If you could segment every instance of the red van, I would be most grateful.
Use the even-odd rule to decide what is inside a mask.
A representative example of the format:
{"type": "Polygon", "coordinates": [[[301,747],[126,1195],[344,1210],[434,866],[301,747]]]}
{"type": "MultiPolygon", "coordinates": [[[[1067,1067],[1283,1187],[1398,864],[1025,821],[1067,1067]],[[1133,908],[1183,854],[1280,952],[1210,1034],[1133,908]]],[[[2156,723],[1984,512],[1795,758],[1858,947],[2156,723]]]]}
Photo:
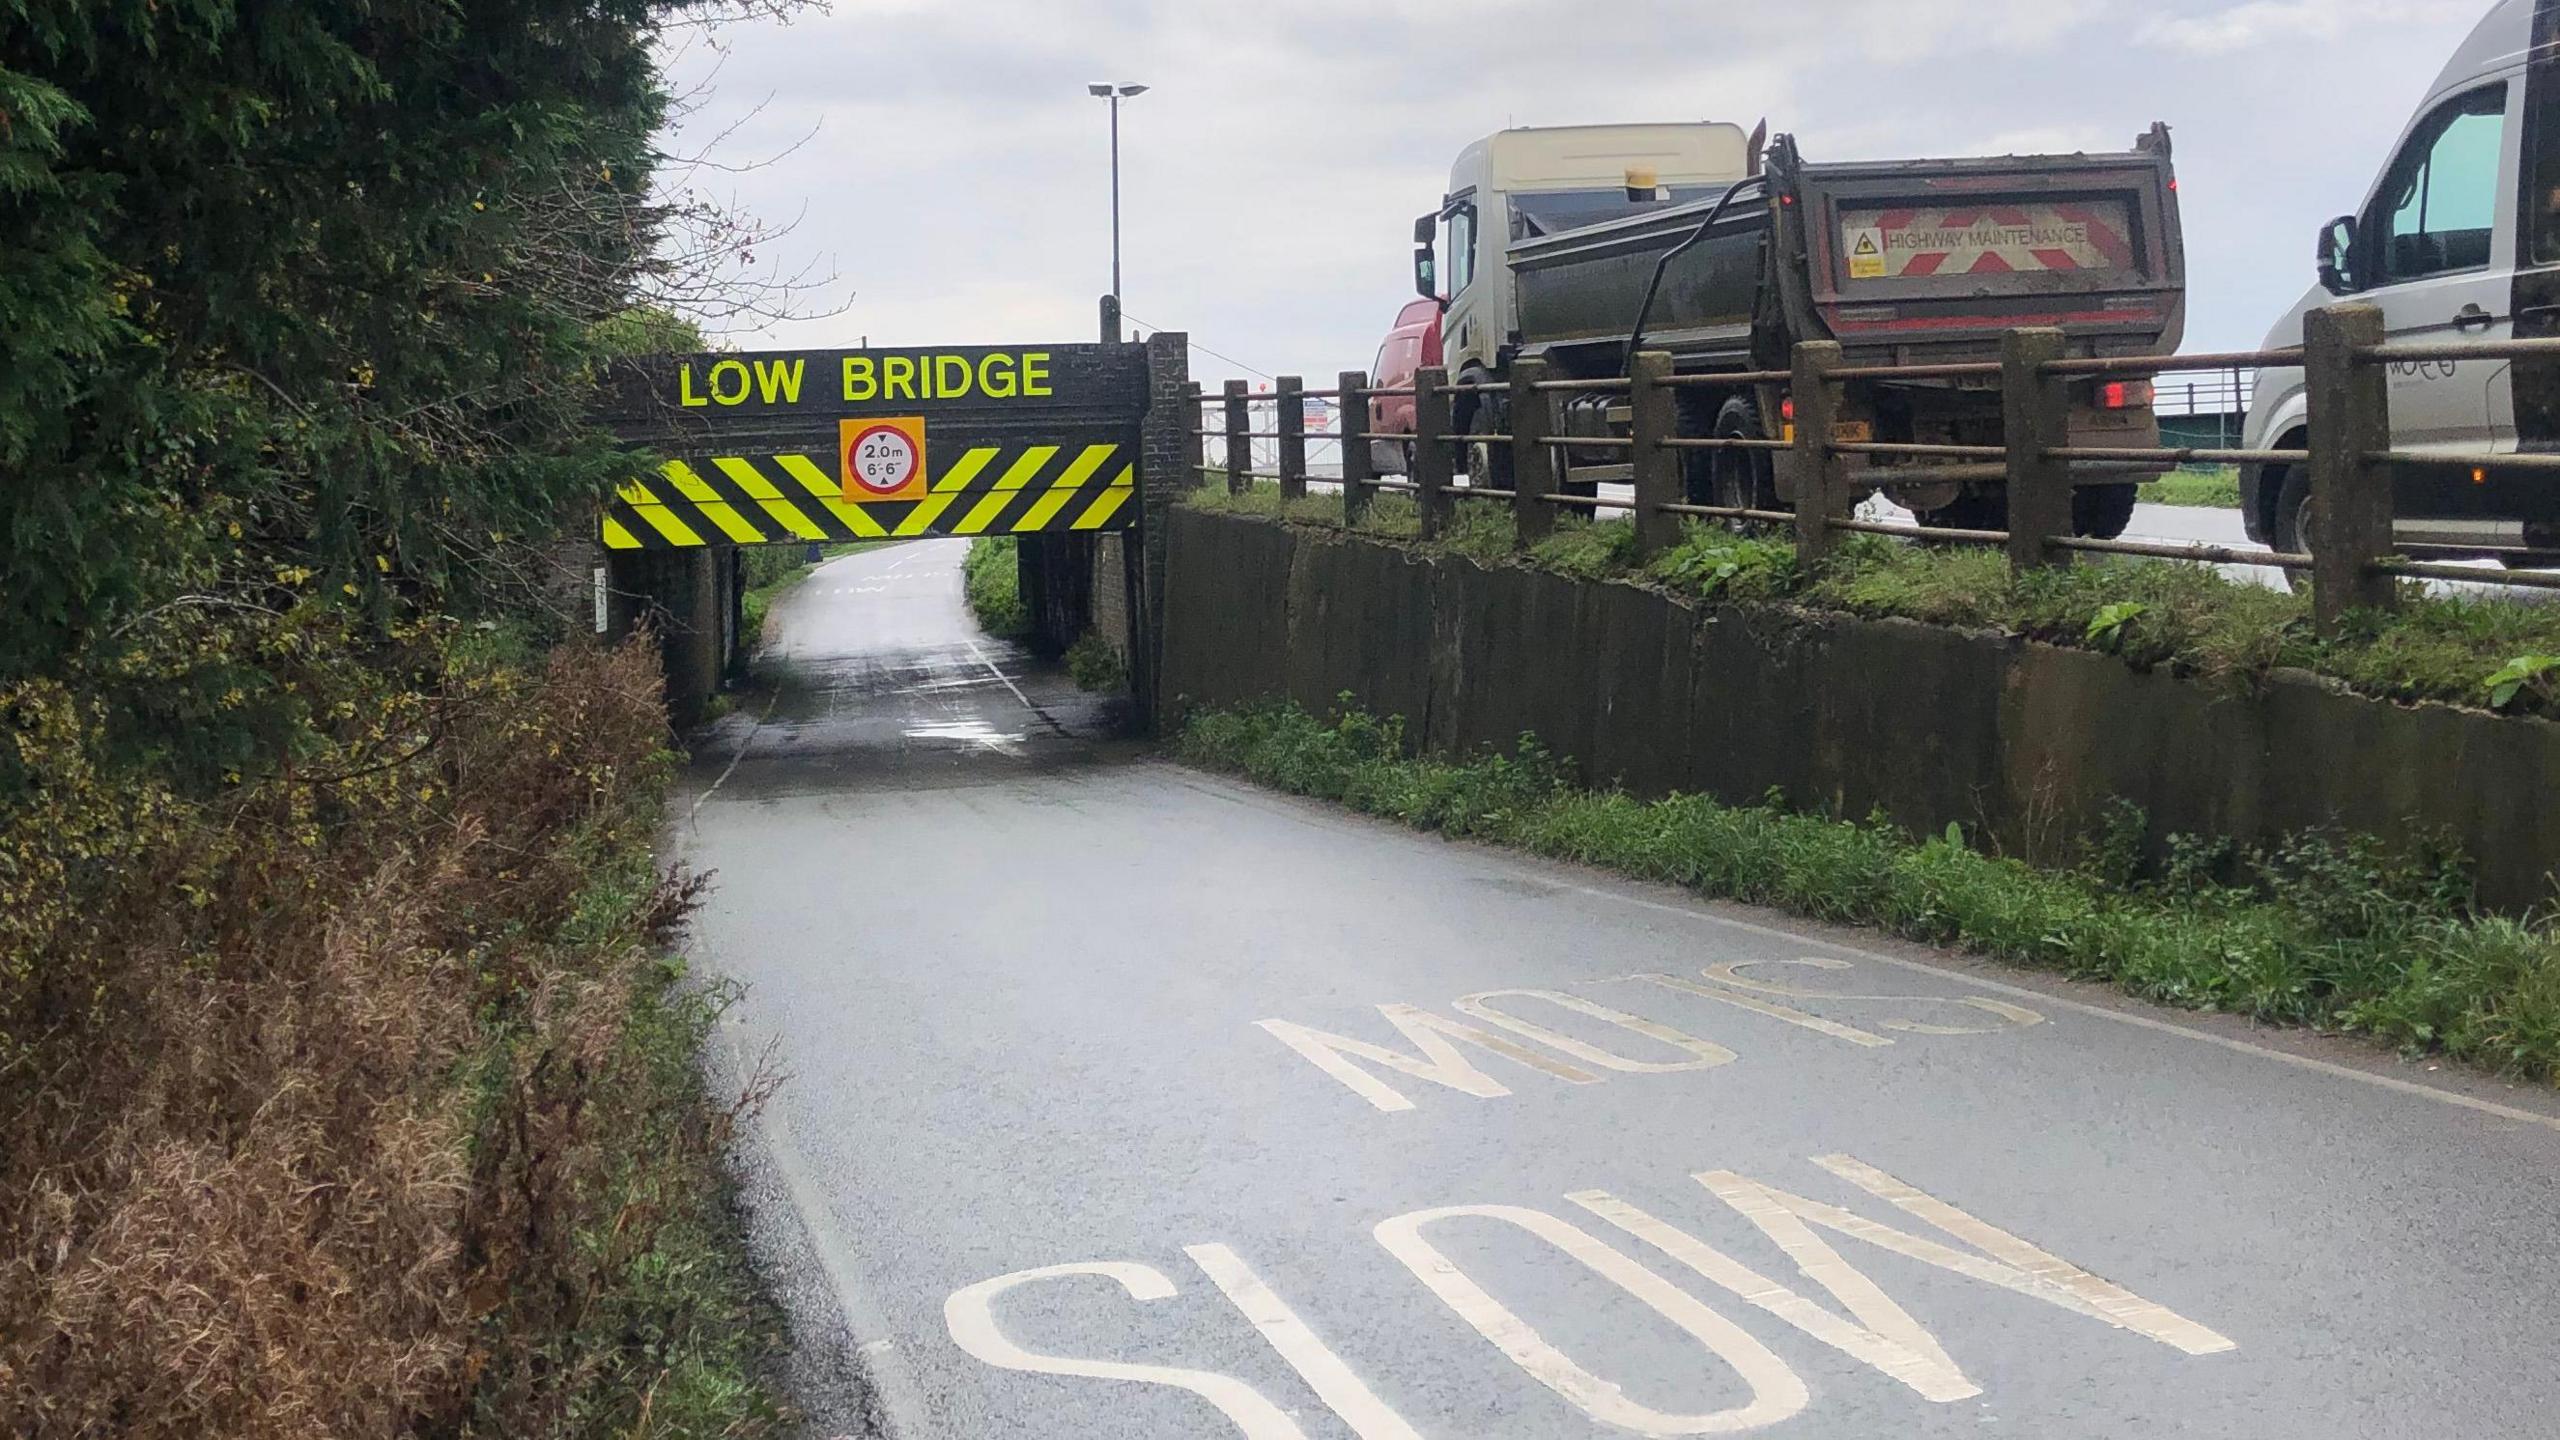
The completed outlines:
{"type": "MultiPolygon", "coordinates": [[[[1432,299],[1415,299],[1404,306],[1381,346],[1371,372],[1371,383],[1382,388],[1410,388],[1419,368],[1442,365],[1441,303],[1432,299]]],[[[1411,395],[1376,397],[1369,402],[1369,431],[1379,434],[1411,435],[1415,428],[1415,404],[1411,395]]],[[[1411,441],[1371,441],[1372,471],[1379,474],[1409,474],[1411,467],[1411,441]]]]}

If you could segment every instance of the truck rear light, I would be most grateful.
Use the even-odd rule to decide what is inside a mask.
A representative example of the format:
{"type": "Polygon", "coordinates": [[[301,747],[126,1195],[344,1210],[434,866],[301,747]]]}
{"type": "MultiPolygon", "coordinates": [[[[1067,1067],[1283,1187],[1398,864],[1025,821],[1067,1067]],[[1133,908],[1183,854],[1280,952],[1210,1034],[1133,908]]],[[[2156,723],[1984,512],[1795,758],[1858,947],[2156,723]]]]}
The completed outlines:
{"type": "Polygon", "coordinates": [[[2108,381],[2098,387],[2097,400],[2099,408],[2113,410],[2149,407],[2153,403],[2154,389],[2152,382],[2141,380],[2108,381]]]}

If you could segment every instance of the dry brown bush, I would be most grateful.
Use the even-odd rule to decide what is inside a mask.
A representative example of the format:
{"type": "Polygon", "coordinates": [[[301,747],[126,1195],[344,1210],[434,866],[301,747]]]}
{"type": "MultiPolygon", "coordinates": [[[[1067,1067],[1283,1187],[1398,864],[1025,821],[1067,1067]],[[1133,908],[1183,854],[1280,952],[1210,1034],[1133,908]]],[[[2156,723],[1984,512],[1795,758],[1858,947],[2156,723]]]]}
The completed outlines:
{"type": "Polygon", "coordinates": [[[0,897],[7,964],[0,968],[0,1434],[36,1437],[537,1434],[558,1431],[602,1360],[569,1340],[669,1208],[630,1182],[626,1144],[644,1135],[676,1175],[716,1154],[727,1120],[708,1108],[660,1116],[629,1029],[656,978],[654,946],[692,903],[690,886],[655,875],[644,847],[666,768],[657,665],[648,648],[559,651],[541,668],[453,664],[432,684],[347,706],[335,749],[212,800],[141,794],[82,763],[61,695],[0,696],[14,736],[49,785],[0,825],[0,897]]]}

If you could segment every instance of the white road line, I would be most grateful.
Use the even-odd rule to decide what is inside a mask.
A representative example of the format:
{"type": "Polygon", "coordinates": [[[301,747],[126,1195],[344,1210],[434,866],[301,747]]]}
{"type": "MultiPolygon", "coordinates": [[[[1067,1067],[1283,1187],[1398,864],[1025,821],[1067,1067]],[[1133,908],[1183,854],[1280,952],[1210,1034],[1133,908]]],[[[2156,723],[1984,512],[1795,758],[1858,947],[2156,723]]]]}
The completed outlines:
{"type": "MultiPolygon", "coordinates": [[[[832,1218],[823,1191],[800,1156],[778,1103],[768,1103],[753,1122],[837,1303],[852,1349],[861,1357],[860,1374],[873,1393],[884,1440],[899,1440],[910,1433],[909,1424],[927,1418],[920,1387],[896,1341],[894,1328],[863,1286],[852,1260],[852,1252],[832,1218]]],[[[741,1043],[742,1028],[733,1021],[725,1027],[736,1075],[752,1074],[741,1043]]]]}
{"type": "Polygon", "coordinates": [[[758,716],[728,763],[710,787],[697,797],[687,812],[687,824],[698,828],[698,813],[728,780],[745,757],[778,703],[782,687],[776,684],[764,709],[758,716]]]}
{"type": "Polygon", "coordinates": [[[1984,990],[2164,1034],[2173,1035],[2304,1069],[2560,1132],[2560,1118],[2415,1082],[2268,1047],[2144,1015],[2078,1001],[2050,992],[2017,986],[1828,939],[1596,887],[1562,883],[1558,887],[1569,892],[1845,953],[1907,971],[1947,979],[1984,990]]]}
{"type": "Polygon", "coordinates": [[[1038,710],[1011,678],[987,656],[973,639],[965,642],[973,656],[1001,682],[1025,708],[1037,714],[1038,710]]]}

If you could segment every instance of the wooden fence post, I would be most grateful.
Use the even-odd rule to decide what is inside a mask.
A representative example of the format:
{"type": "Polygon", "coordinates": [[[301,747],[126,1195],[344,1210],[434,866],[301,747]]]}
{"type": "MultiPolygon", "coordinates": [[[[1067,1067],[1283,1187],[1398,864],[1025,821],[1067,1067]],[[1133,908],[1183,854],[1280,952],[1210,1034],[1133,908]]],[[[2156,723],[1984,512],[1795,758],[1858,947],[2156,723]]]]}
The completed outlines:
{"type": "Polygon", "coordinates": [[[1429,367],[1418,370],[1414,379],[1416,432],[1410,478],[1416,487],[1421,539],[1436,539],[1445,526],[1454,501],[1448,492],[1452,469],[1452,455],[1447,438],[1452,426],[1452,398],[1446,368],[1429,367]]]}
{"type": "Polygon", "coordinates": [[[1225,442],[1225,467],[1229,493],[1241,494],[1251,487],[1251,456],[1248,390],[1245,382],[1239,379],[1226,381],[1223,389],[1225,442]]]}
{"type": "Polygon", "coordinates": [[[1304,418],[1303,378],[1295,375],[1284,375],[1277,378],[1275,385],[1278,483],[1283,500],[1302,498],[1306,492],[1306,448],[1304,418]]]}
{"type": "Polygon", "coordinates": [[[2072,503],[2068,462],[2050,458],[2049,450],[2068,442],[2068,412],[2065,380],[2043,372],[2043,364],[2064,357],[2065,333],[2055,328],[2026,328],[2006,331],[2001,338],[2002,396],[2006,477],[2007,555],[2013,574],[2069,562],[2071,553],[2052,547],[2050,539],[2071,533],[2072,503]]]}
{"type": "Polygon", "coordinates": [[[1343,371],[1337,379],[1337,427],[1340,434],[1343,510],[1345,528],[1356,528],[1364,518],[1373,492],[1368,483],[1373,477],[1370,443],[1364,436],[1371,430],[1369,402],[1365,394],[1369,378],[1360,371],[1343,371]]]}
{"type": "Polygon", "coordinates": [[[1185,468],[1178,485],[1185,490],[1200,488],[1205,484],[1206,460],[1205,432],[1207,419],[1203,386],[1195,381],[1184,384],[1184,394],[1188,418],[1184,440],[1185,468]]]}
{"type": "Polygon", "coordinates": [[[1804,341],[1794,346],[1792,396],[1795,412],[1795,457],[1797,465],[1794,505],[1798,559],[1801,566],[1815,566],[1827,559],[1838,537],[1828,522],[1841,507],[1847,490],[1844,459],[1831,449],[1840,394],[1831,372],[1842,367],[1842,347],[1834,341],[1804,341]]]}
{"type": "Polygon", "coordinates": [[[1552,394],[1536,387],[1548,377],[1549,367],[1543,359],[1526,358],[1513,361],[1509,378],[1513,460],[1513,506],[1517,541],[1524,548],[1553,533],[1557,509],[1552,497],[1557,492],[1558,451],[1544,442],[1556,430],[1552,394]]]}
{"type": "Polygon", "coordinates": [[[2305,364],[2308,407],[2309,489],[2309,541],[2314,560],[2314,623],[2323,634],[2332,632],[2346,612],[2360,608],[2387,609],[2397,606],[2397,584],[2377,563],[2393,553],[2393,513],[2390,467],[2369,457],[2391,447],[2386,367],[2355,362],[2355,350],[2383,343],[2386,333],[2382,311],[2366,303],[2317,308],[2305,315],[2305,364]]]}
{"type": "Polygon", "coordinates": [[[1638,557],[1645,561],[1679,543],[1682,517],[1659,507],[1684,499],[1681,453],[1661,443],[1676,435],[1678,423],[1676,393],[1664,383],[1674,371],[1670,353],[1655,351],[1637,354],[1631,369],[1630,401],[1633,442],[1630,453],[1635,508],[1633,516],[1638,557]]]}

